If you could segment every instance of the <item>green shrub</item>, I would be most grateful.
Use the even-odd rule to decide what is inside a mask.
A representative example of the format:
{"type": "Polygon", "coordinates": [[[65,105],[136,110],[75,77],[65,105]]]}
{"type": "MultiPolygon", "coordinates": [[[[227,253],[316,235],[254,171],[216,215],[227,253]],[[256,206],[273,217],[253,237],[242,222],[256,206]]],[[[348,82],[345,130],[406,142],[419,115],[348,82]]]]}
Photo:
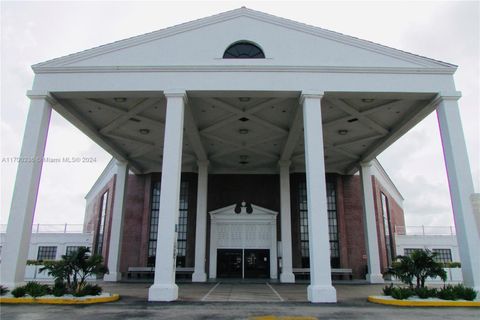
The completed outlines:
{"type": "Polygon", "coordinates": [[[9,292],[10,291],[6,288],[8,287],[5,287],[2,285],[0,285],[0,296],[2,296],[9,292]]]}
{"type": "Polygon", "coordinates": [[[392,290],[394,287],[393,288],[393,283],[389,284],[391,285],[386,286],[381,290],[383,290],[383,294],[386,296],[391,296],[392,290]]]}
{"type": "Polygon", "coordinates": [[[25,286],[21,286],[16,288],[11,291],[11,294],[16,298],[24,297],[26,295],[26,291],[25,286]]]}
{"type": "Polygon", "coordinates": [[[443,264],[444,266],[444,268],[461,268],[461,263],[459,262],[447,262],[443,264]]]}
{"type": "Polygon", "coordinates": [[[437,297],[444,300],[457,300],[458,298],[456,292],[456,291],[452,285],[447,285],[440,289],[437,294],[437,297]]]}
{"type": "Polygon", "coordinates": [[[447,278],[447,274],[443,268],[443,264],[438,262],[435,259],[438,254],[427,249],[417,249],[407,256],[397,256],[391,267],[387,273],[394,276],[404,283],[409,285],[412,289],[414,285],[414,280],[416,283],[416,288],[420,288],[425,286],[425,282],[427,278],[434,278],[438,276],[445,282],[447,278]]]}
{"type": "Polygon", "coordinates": [[[407,299],[415,294],[415,292],[411,289],[409,288],[395,287],[391,289],[391,296],[396,299],[403,300],[403,299],[407,299]]]}
{"type": "Polygon", "coordinates": [[[66,283],[62,281],[56,281],[52,289],[52,294],[57,297],[63,296],[64,295],[68,292],[67,289],[66,283]]]}
{"type": "Polygon", "coordinates": [[[25,290],[27,294],[34,298],[41,296],[48,295],[51,291],[48,285],[41,284],[37,282],[31,281],[32,282],[28,282],[25,286],[25,290]]]}
{"type": "Polygon", "coordinates": [[[83,288],[73,293],[74,296],[79,297],[85,296],[88,295],[96,296],[101,294],[102,292],[102,288],[99,286],[95,284],[86,284],[83,288]]]}
{"type": "Polygon", "coordinates": [[[87,284],[83,290],[85,291],[86,295],[89,295],[96,296],[101,294],[103,290],[101,287],[95,284],[87,284]]]}
{"type": "Polygon", "coordinates": [[[450,285],[445,286],[440,290],[438,291],[438,295],[437,295],[440,299],[449,300],[456,300],[460,299],[467,300],[471,301],[475,299],[477,295],[477,293],[474,289],[467,287],[466,287],[462,284],[458,284],[454,286],[450,285]]]}
{"type": "Polygon", "coordinates": [[[430,288],[424,287],[422,288],[417,288],[415,291],[415,293],[419,298],[424,299],[435,297],[437,297],[437,289],[435,288],[430,288]]]}
{"type": "Polygon", "coordinates": [[[464,290],[463,294],[462,294],[461,298],[465,300],[472,301],[477,297],[477,291],[476,291],[472,288],[466,287],[464,290]]]}
{"type": "Polygon", "coordinates": [[[81,291],[86,285],[86,279],[91,276],[108,273],[108,268],[103,263],[103,259],[101,255],[90,255],[90,249],[87,247],[80,247],[75,251],[71,252],[67,255],[63,255],[61,260],[57,261],[45,261],[44,267],[40,268],[39,272],[47,271],[48,275],[54,277],[55,281],[66,282],[67,291],[73,294],[83,295],[81,291]]]}

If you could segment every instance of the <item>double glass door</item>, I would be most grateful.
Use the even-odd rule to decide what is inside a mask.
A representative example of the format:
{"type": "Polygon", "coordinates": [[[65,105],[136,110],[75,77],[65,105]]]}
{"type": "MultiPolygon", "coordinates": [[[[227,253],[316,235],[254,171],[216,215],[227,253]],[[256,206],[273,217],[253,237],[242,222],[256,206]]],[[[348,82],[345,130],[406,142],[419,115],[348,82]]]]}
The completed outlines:
{"type": "Polygon", "coordinates": [[[270,272],[269,249],[218,249],[217,254],[217,278],[270,278],[270,272]]]}

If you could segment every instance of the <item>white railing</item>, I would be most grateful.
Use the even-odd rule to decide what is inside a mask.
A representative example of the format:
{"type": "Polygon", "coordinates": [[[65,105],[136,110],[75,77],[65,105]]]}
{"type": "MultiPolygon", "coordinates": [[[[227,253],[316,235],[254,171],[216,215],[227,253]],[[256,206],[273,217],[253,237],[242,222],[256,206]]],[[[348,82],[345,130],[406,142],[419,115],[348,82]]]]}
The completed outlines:
{"type": "MultiPolygon", "coordinates": [[[[83,233],[83,224],[33,224],[32,229],[32,233],[83,233]]],[[[7,225],[5,224],[0,224],[0,233],[6,233],[7,225]]]]}
{"type": "Polygon", "coordinates": [[[455,226],[427,226],[421,225],[423,226],[395,226],[395,234],[400,235],[456,235],[455,226]]]}

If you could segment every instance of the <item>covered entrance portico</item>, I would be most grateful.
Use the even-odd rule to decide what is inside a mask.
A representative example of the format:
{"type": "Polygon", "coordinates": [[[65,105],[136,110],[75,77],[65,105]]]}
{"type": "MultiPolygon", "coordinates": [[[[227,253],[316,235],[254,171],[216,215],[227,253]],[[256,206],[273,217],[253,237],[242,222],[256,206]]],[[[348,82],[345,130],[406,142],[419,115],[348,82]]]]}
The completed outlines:
{"type": "MultiPolygon", "coordinates": [[[[331,282],[327,199],[325,177],[327,172],[352,174],[359,170],[362,178],[364,221],[368,268],[367,279],[372,283],[382,282],[370,167],[369,162],[435,109],[438,115],[455,218],[465,284],[480,290],[480,257],[475,252],[479,238],[469,197],[474,191],[457,103],[460,96],[452,82],[455,66],[314,28],[243,8],[170,29],[156,32],[36,65],[33,89],[28,94],[31,100],[21,156],[40,160],[44,153],[51,111],[54,109],[115,157],[118,162],[108,264],[111,273],[104,280],[113,281],[120,279],[119,264],[128,169],[135,173],[162,172],[154,284],[149,289],[149,301],[172,301],[178,298],[178,288],[175,282],[175,260],[181,172],[198,172],[196,219],[194,281],[205,281],[207,277],[207,202],[209,174],[221,173],[238,174],[279,173],[280,188],[271,192],[279,194],[281,254],[280,281],[293,283],[289,175],[293,172],[305,172],[306,178],[311,285],[307,288],[310,302],[336,302],[336,292],[331,282]],[[265,51],[265,59],[242,59],[218,58],[231,45],[242,39],[254,39],[265,51]],[[184,56],[180,43],[202,47],[197,56],[184,56]]],[[[11,286],[22,282],[42,165],[41,160],[19,163],[7,232],[7,243],[2,260],[2,283],[11,286]]],[[[269,247],[232,246],[225,249],[269,249],[270,278],[277,275],[276,242],[269,247]]],[[[212,259],[217,251],[210,253],[210,275],[214,273],[212,259]]]]}

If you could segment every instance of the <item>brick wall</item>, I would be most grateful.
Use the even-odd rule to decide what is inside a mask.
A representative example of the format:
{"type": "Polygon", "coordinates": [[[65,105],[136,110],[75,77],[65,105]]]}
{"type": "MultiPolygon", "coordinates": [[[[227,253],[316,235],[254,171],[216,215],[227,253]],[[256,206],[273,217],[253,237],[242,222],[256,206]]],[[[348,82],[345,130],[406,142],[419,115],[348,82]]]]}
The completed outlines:
{"type": "Polygon", "coordinates": [[[393,234],[395,226],[405,226],[404,215],[402,207],[395,200],[389,192],[381,184],[378,179],[372,176],[372,182],[374,194],[374,202],[377,227],[378,240],[381,269],[383,273],[388,269],[387,252],[385,240],[385,232],[383,219],[381,195],[383,193],[387,198],[388,207],[390,222],[392,236],[393,258],[397,255],[395,251],[396,244],[395,243],[395,238],[393,234]]]}
{"type": "Polygon", "coordinates": [[[356,175],[352,175],[348,176],[341,176],[343,188],[343,200],[344,214],[341,222],[345,225],[345,235],[344,237],[346,241],[344,248],[347,252],[347,263],[343,265],[346,268],[351,268],[355,279],[361,279],[365,277],[367,261],[366,256],[365,240],[364,227],[362,194],[360,176],[356,175]]]}

